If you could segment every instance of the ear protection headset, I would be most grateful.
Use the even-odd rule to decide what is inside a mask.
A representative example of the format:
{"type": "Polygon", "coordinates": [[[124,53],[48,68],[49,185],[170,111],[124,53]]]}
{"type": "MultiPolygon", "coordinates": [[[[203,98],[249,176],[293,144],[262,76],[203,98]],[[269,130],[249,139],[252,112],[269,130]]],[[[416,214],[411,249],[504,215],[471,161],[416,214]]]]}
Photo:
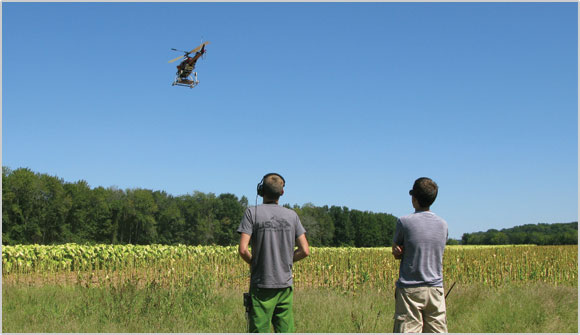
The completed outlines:
{"type": "Polygon", "coordinates": [[[263,197],[264,193],[263,191],[264,183],[265,179],[270,176],[273,175],[275,175],[281,178],[284,184],[283,186],[285,186],[285,180],[280,174],[276,173],[267,173],[258,184],[257,187],[257,193],[258,195],[263,197]]]}
{"type": "Polygon", "coordinates": [[[283,186],[285,186],[285,180],[280,174],[276,173],[267,173],[258,184],[257,187],[256,204],[256,208],[254,218],[254,223],[257,222],[257,207],[258,209],[257,203],[258,195],[263,197],[264,193],[263,191],[264,183],[265,179],[270,176],[273,175],[275,175],[281,178],[283,182],[283,186]]]}

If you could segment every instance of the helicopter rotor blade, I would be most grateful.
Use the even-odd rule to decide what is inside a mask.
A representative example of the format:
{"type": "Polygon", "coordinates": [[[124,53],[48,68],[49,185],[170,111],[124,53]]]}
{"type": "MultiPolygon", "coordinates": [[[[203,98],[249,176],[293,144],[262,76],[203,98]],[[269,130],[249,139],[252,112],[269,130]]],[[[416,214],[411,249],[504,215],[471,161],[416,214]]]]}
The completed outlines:
{"type": "Polygon", "coordinates": [[[207,41],[203,43],[196,48],[190,51],[189,53],[193,53],[198,51],[201,50],[202,47],[211,43],[208,41],[207,41]]]}
{"type": "Polygon", "coordinates": [[[183,58],[187,57],[189,54],[198,52],[200,50],[206,45],[207,45],[211,42],[207,41],[206,41],[194,49],[188,52],[180,50],[173,48],[170,50],[184,52],[185,54],[185,56],[180,56],[176,58],[169,61],[168,63],[171,63],[180,59],[183,58]]]}
{"type": "Polygon", "coordinates": [[[184,56],[180,56],[176,58],[169,61],[168,63],[171,63],[180,59],[184,58],[184,56]]]}

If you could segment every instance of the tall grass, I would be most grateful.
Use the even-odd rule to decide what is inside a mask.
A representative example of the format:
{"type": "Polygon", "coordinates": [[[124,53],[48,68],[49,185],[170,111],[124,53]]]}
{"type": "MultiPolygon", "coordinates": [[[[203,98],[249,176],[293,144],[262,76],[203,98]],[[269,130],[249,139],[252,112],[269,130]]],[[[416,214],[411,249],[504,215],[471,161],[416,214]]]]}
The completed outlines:
{"type": "MultiPolygon", "coordinates": [[[[196,287],[170,288],[138,288],[129,284],[115,288],[102,288],[74,286],[3,287],[2,331],[11,333],[40,332],[76,333],[81,332],[99,332],[116,333],[145,332],[150,333],[245,332],[245,322],[242,301],[242,291],[222,288],[211,291],[200,290],[196,287]]],[[[447,299],[449,332],[475,332],[480,333],[521,332],[548,333],[561,332],[578,333],[578,293],[576,288],[535,283],[526,287],[518,286],[514,287],[506,286],[496,288],[480,285],[457,285],[447,299]]],[[[294,307],[297,331],[302,332],[356,333],[391,332],[393,326],[394,298],[392,291],[365,289],[347,293],[329,289],[310,289],[295,289],[294,307]]]]}
{"type": "MultiPolygon", "coordinates": [[[[58,246],[18,246],[2,248],[2,332],[245,332],[245,324],[241,293],[247,289],[249,268],[239,257],[235,247],[141,246],[82,246],[69,244],[58,246]]],[[[578,332],[578,246],[522,247],[447,247],[444,258],[444,284],[458,282],[448,300],[449,332],[578,332]]],[[[399,264],[390,254],[390,248],[312,248],[311,256],[295,265],[295,318],[299,332],[392,332],[394,300],[393,291],[399,264]]]]}

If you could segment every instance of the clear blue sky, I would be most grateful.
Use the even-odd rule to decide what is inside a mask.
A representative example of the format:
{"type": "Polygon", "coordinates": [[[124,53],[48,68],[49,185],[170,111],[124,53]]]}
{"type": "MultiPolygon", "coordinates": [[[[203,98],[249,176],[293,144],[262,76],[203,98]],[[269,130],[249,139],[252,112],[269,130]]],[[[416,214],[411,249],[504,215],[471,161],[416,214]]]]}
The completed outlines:
{"type": "Polygon", "coordinates": [[[578,212],[578,3],[13,3],[2,3],[2,165],[13,169],[24,167],[59,177],[70,183],[83,179],[93,186],[163,190],[177,196],[195,192],[232,193],[254,203],[256,185],[265,173],[275,171],[286,177],[287,187],[281,203],[347,206],[351,209],[406,215],[412,211],[408,191],[417,177],[431,176],[441,188],[432,210],[448,220],[450,237],[460,238],[463,233],[505,228],[531,223],[576,222],[578,212]],[[192,50],[202,39],[211,41],[206,57],[196,67],[201,84],[193,89],[171,86],[177,63],[167,63],[180,54],[169,49],[192,50]]]}

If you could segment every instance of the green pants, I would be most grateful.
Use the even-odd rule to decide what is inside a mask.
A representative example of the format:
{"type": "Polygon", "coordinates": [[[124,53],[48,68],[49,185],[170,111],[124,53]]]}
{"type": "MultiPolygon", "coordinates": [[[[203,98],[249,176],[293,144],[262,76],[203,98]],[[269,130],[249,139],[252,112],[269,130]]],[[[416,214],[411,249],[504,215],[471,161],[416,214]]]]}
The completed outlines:
{"type": "Polygon", "coordinates": [[[293,290],[291,286],[287,288],[274,289],[260,288],[252,288],[250,291],[252,302],[252,307],[249,316],[249,332],[259,332],[272,333],[271,324],[274,328],[274,332],[295,332],[293,312],[292,308],[293,304],[293,290]]]}

